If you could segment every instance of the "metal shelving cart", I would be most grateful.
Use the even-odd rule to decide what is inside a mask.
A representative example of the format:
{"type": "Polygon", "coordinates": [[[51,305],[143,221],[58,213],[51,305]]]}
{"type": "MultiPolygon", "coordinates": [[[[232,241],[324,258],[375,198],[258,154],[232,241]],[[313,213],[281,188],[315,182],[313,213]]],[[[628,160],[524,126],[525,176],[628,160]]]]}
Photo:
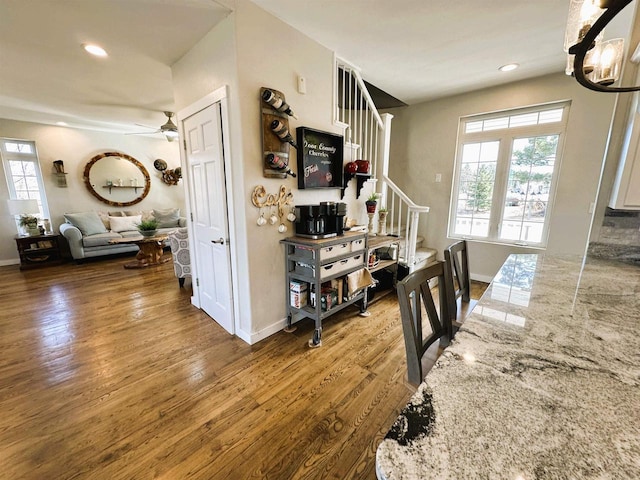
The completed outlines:
{"type": "Polygon", "coordinates": [[[295,331],[293,323],[304,318],[309,318],[315,321],[315,330],[309,342],[309,347],[318,347],[322,345],[322,320],[360,301],[360,315],[366,315],[366,288],[345,299],[344,292],[338,292],[338,300],[335,304],[328,301],[324,303],[325,309],[323,309],[322,292],[322,284],[338,279],[341,280],[349,274],[365,268],[367,261],[367,234],[363,232],[345,232],[345,235],[324,239],[313,239],[295,236],[280,240],[285,247],[285,255],[287,323],[286,331],[295,331]],[[307,300],[297,307],[293,305],[291,291],[292,281],[295,285],[307,283],[307,300]],[[315,303],[311,304],[311,290],[315,293],[315,303]]]}

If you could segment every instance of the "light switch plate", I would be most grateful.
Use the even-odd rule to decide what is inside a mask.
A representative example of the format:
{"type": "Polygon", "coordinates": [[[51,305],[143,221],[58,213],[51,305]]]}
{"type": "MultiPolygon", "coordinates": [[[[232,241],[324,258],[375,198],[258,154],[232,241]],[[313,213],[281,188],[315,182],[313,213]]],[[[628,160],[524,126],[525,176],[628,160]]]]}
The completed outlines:
{"type": "Polygon", "coordinates": [[[306,94],[306,78],[302,76],[298,76],[297,81],[297,83],[298,93],[302,94],[306,94]]]}

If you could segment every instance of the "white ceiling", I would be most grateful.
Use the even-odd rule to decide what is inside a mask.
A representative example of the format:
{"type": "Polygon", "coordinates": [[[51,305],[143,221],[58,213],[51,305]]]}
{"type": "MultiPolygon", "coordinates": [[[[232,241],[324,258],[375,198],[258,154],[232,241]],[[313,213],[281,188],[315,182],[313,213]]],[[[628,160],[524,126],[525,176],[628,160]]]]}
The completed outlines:
{"type": "Polygon", "coordinates": [[[51,124],[60,121],[76,126],[115,131],[154,131],[134,125],[138,123],[156,128],[167,121],[162,111],[174,111],[171,66],[230,12],[212,0],[0,0],[0,118],[5,118],[51,124]],[[109,58],[99,58],[87,55],[81,47],[82,43],[98,43],[109,52],[109,58]]]}
{"type": "MultiPolygon", "coordinates": [[[[564,36],[570,0],[273,0],[252,0],[258,5],[332,50],[361,69],[364,79],[393,96],[409,104],[556,72],[564,72],[567,58],[563,50],[564,36]],[[498,67],[509,63],[519,63],[521,68],[511,72],[499,72],[498,67]]],[[[606,29],[606,39],[628,35],[632,8],[626,7],[623,18],[617,19],[606,29]]]]}
{"type": "MultiPolygon", "coordinates": [[[[134,125],[141,124],[156,128],[166,121],[163,110],[174,111],[170,67],[230,12],[214,0],[0,0],[0,117],[49,124],[64,120],[71,126],[124,132],[147,131],[134,125]],[[100,43],[111,55],[106,59],[91,57],[80,48],[83,42],[100,43]]],[[[569,0],[252,0],[257,4],[324,45],[360,68],[367,81],[409,104],[448,95],[564,70],[566,57],[562,49],[569,0]],[[510,73],[498,72],[498,66],[511,62],[519,62],[522,68],[510,73]]],[[[606,37],[627,36],[632,11],[628,6],[624,16],[608,29],[606,37]]]]}

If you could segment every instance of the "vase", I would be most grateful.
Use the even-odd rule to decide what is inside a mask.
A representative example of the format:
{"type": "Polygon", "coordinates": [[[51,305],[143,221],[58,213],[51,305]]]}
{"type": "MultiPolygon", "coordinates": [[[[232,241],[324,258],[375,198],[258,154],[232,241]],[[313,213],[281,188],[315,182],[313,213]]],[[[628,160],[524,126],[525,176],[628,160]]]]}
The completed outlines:
{"type": "Polygon", "coordinates": [[[387,235],[386,226],[386,220],[387,214],[388,212],[384,211],[386,212],[379,211],[378,214],[379,226],[378,230],[378,234],[382,236],[386,236],[387,235]]]}
{"type": "Polygon", "coordinates": [[[139,230],[140,234],[145,237],[152,237],[156,235],[157,231],[158,230],[139,230]]]}

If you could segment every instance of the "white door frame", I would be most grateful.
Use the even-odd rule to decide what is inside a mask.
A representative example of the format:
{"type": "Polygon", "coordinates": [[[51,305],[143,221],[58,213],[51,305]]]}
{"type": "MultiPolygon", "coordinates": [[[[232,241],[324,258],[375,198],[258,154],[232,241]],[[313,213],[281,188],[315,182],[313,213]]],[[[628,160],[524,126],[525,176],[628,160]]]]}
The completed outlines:
{"type": "MultiPolygon", "coordinates": [[[[192,104],[179,111],[177,115],[177,120],[180,137],[180,154],[182,171],[185,176],[185,199],[187,210],[187,222],[189,234],[189,246],[191,255],[195,254],[193,223],[191,217],[191,199],[192,181],[187,163],[184,137],[183,120],[212,105],[219,102],[221,106],[221,125],[223,136],[223,159],[225,175],[227,208],[226,216],[228,222],[231,263],[231,288],[234,331],[239,332],[239,289],[237,272],[239,271],[237,261],[238,256],[235,217],[228,213],[234,211],[233,197],[232,192],[231,153],[229,129],[228,86],[221,87],[192,104]]],[[[199,288],[194,283],[191,304],[201,309],[199,288]]],[[[198,278],[197,263],[192,260],[191,265],[193,283],[198,278]]]]}

